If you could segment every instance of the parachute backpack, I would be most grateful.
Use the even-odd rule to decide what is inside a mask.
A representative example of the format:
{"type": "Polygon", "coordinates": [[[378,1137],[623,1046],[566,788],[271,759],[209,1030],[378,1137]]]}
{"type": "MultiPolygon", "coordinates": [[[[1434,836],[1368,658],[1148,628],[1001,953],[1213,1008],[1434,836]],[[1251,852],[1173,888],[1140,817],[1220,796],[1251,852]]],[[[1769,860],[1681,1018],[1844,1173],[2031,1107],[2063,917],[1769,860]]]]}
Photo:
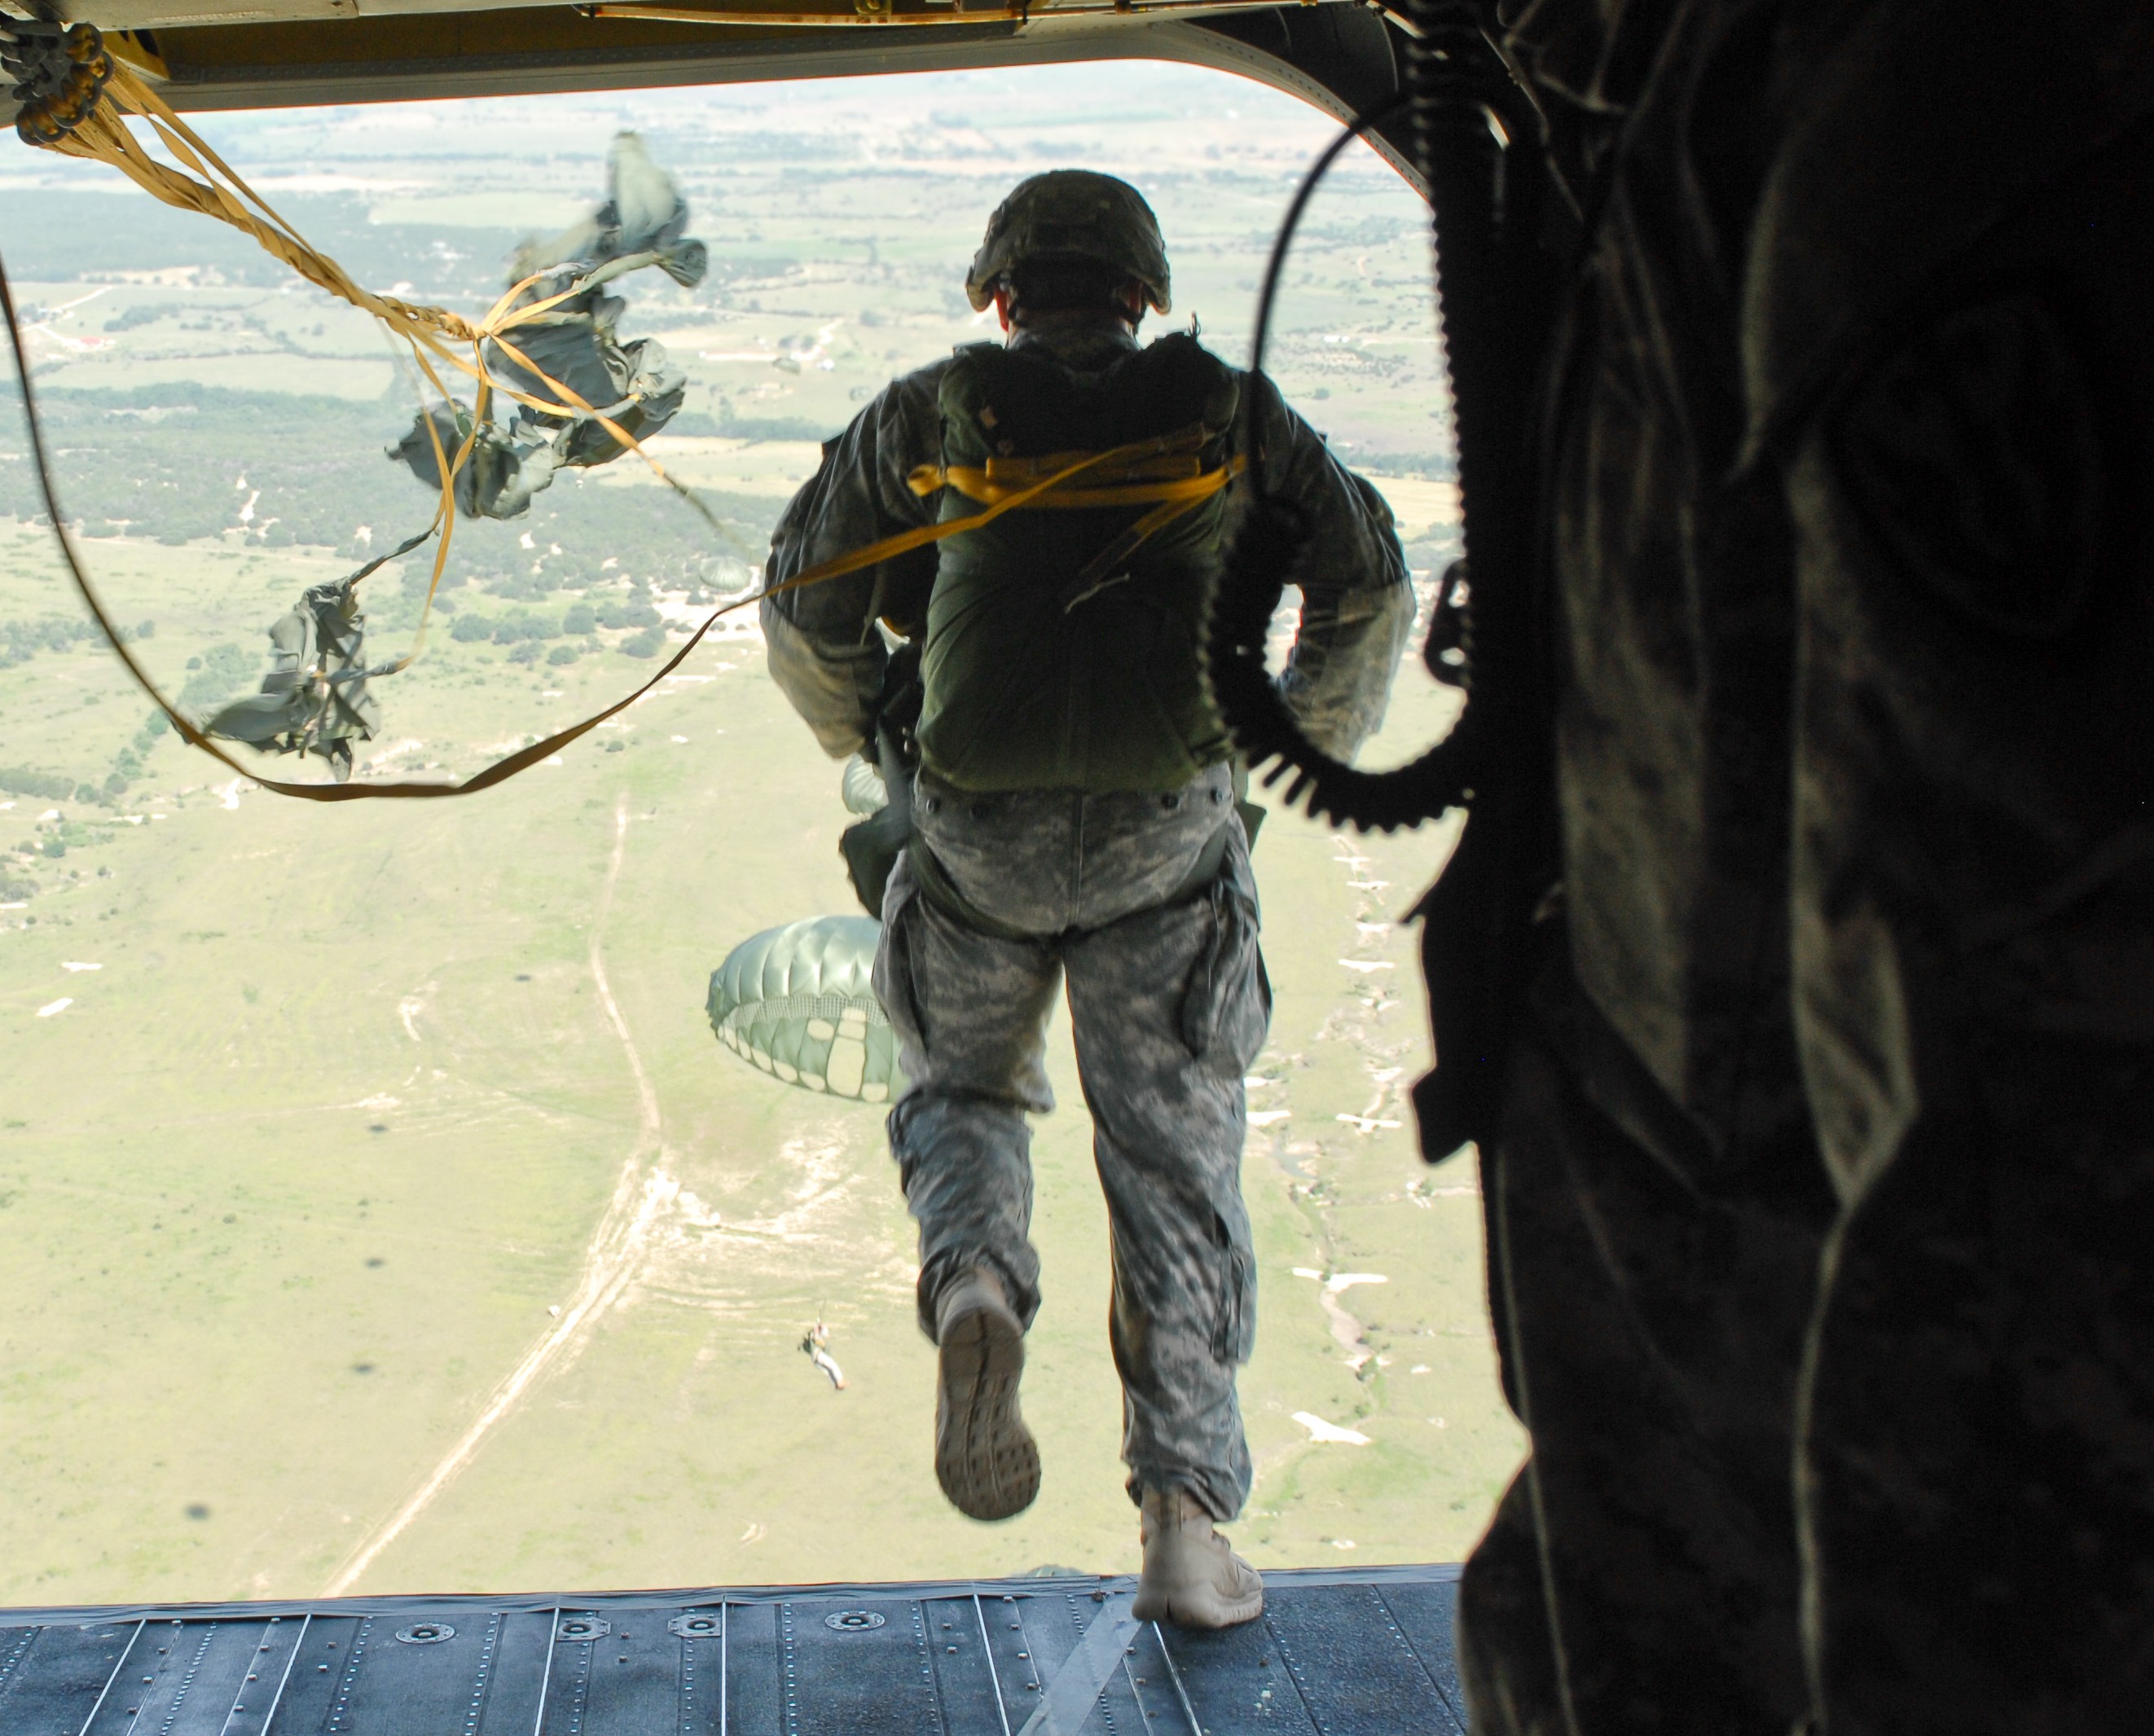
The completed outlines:
{"type": "Polygon", "coordinates": [[[457,508],[473,516],[506,519],[521,516],[562,468],[602,466],[629,449],[621,435],[645,440],[663,429],[681,406],[688,380],[655,339],[620,341],[617,329],[626,304],[602,288],[625,273],[654,266],[683,288],[699,284],[708,269],[706,244],[685,237],[689,210],[670,176],[652,161],[637,133],[617,134],[608,157],[608,198],[592,213],[548,242],[526,242],[511,258],[507,312],[546,306],[518,335],[513,355],[489,342],[485,358],[495,380],[517,395],[500,421],[456,399],[421,410],[407,434],[387,452],[433,490],[442,488],[440,455],[470,449],[456,479],[457,508]],[[549,385],[569,388],[570,402],[549,408],[549,385]]]}
{"type": "Polygon", "coordinates": [[[940,382],[941,463],[918,467],[907,480],[916,493],[940,496],[939,523],[974,527],[944,549],[929,601],[921,667],[923,696],[917,737],[922,761],[936,775],[964,789],[1175,789],[1228,754],[1228,741],[1197,681],[1196,650],[1206,592],[1217,569],[1226,489],[1248,462],[1229,448],[1240,395],[1236,374],[1190,336],[1177,334],[1121,355],[1100,374],[1076,376],[1025,350],[977,344],[961,347],[940,382]],[[1027,495],[1029,508],[982,525],[973,509],[1027,495]],[[1069,477],[1040,495],[1042,478],[1069,477]]]}
{"type": "Polygon", "coordinates": [[[379,707],[365,687],[370,677],[395,671],[396,664],[370,670],[362,661],[364,616],[360,612],[354,577],[311,586],[296,605],[269,630],[275,666],[256,694],[229,704],[202,722],[206,732],[261,749],[318,755],[328,762],[337,782],[346,781],[353,767],[354,742],[371,739],[379,724],[379,707]]]}

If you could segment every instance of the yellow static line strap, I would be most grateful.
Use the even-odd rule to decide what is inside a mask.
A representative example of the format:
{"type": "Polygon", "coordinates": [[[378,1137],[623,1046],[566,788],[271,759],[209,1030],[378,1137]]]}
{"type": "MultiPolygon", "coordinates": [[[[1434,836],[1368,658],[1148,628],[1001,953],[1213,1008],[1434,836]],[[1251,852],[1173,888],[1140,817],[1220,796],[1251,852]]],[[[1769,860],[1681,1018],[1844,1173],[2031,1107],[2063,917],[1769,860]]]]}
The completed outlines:
{"type": "Polygon", "coordinates": [[[1147,504],[1153,507],[1088,562],[1063,596],[1065,614],[1129,574],[1115,572],[1148,539],[1227,487],[1247,469],[1247,457],[1240,454],[1217,468],[1206,472],[1191,446],[1202,445],[1205,431],[1199,425],[1162,437],[1153,445],[1156,456],[1131,459],[1127,447],[1095,454],[1070,452],[1034,459],[989,458],[985,467],[926,465],[911,471],[907,484],[916,495],[926,496],[946,488],[991,506],[991,513],[937,526],[946,534],[972,528],[1008,508],[1091,509],[1147,504]],[[1064,486],[1060,480],[1085,467],[1113,480],[1082,487],[1064,486]],[[1051,466],[1062,467],[1042,481],[1014,486],[1051,466]]]}
{"type": "MultiPolygon", "coordinates": [[[[310,283],[377,318],[408,345],[422,375],[445,401],[452,401],[433,363],[446,362],[476,382],[472,426],[452,455],[444,450],[431,416],[422,417],[442,480],[435,524],[441,531],[425,608],[411,650],[392,666],[406,668],[421,648],[457,518],[454,486],[495,393],[552,416],[595,421],[685,499],[720,534],[736,542],[701,499],[664,469],[627,430],[532,362],[505,334],[518,327],[544,323],[559,305],[652,257],[641,254],[608,263],[559,293],[516,307],[516,299],[544,277],[536,273],[510,287],[481,320],[365,290],[338,263],[311,245],[125,64],[117,64],[92,115],[46,148],[115,166],[162,203],[210,217],[238,228],[310,283]],[[489,342],[555,396],[547,399],[502,385],[487,368],[484,348],[489,342]],[[124,120],[130,115],[144,120],[181,168],[153,156],[124,120]]],[[[51,492],[28,369],[4,273],[0,273],[0,295],[23,386],[25,413],[57,540],[76,589],[131,676],[186,742],[259,786],[278,794],[315,801],[438,798],[477,793],[536,764],[646,695],[692,651],[719,618],[756,598],[744,598],[717,609],[650,680],[605,710],[455,783],[410,782],[312,784],[270,779],[242,764],[170,702],[118,636],[79,559],[51,492]]]]}
{"type": "MultiPolygon", "coordinates": [[[[983,513],[917,527],[802,570],[758,595],[768,595],[858,570],[916,549],[983,526],[1011,511],[1031,507],[1068,504],[1062,497],[1073,493],[1110,493],[1107,490],[1072,491],[1063,486],[1082,474],[1162,454],[1185,437],[1177,433],[1141,441],[1098,452],[1061,455],[1069,462],[1024,487],[1002,490],[983,513]]],[[[1231,466],[1192,480],[1205,486],[1193,493],[1190,482],[1170,485],[1186,491],[1170,502],[1178,513],[1226,485],[1231,466]]],[[[946,484],[939,481],[923,488],[921,480],[929,471],[941,475],[940,467],[921,467],[909,478],[915,493],[925,495],[946,484]]],[[[1114,503],[1125,503],[1125,499],[1159,500],[1158,494],[1117,498],[1114,503]]]]}
{"type": "MultiPolygon", "coordinates": [[[[1029,506],[1042,508],[1090,509],[1159,503],[1197,503],[1220,491],[1244,466],[1238,458],[1231,465],[1186,477],[1149,482],[1132,482],[1083,488],[1063,488],[1028,501],[1029,506]]],[[[990,472],[971,467],[921,466],[911,472],[907,483],[912,492],[923,497],[947,488],[983,504],[996,504],[1024,490],[998,481],[990,472]]]]}
{"type": "Polygon", "coordinates": [[[989,457],[982,467],[922,465],[909,473],[908,487],[922,498],[947,488],[984,505],[997,505],[1023,495],[1022,505],[1039,508],[1092,509],[1144,504],[1198,503],[1217,492],[1246,467],[1242,458],[1206,472],[1198,452],[1209,433],[1202,424],[1193,424],[1148,442],[1099,453],[1074,451],[1031,457],[989,457]],[[1040,482],[1080,469],[1090,472],[1085,486],[1039,488],[1040,482]]]}

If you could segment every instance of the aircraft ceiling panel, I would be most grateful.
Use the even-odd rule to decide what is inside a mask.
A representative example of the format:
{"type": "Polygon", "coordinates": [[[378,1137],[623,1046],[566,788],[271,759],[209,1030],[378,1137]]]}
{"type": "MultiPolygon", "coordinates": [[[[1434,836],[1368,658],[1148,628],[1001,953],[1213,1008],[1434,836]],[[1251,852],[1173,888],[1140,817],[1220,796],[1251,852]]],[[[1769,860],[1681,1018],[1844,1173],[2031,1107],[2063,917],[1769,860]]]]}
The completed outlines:
{"type": "MultiPolygon", "coordinates": [[[[533,6],[525,0],[52,0],[51,10],[99,26],[115,54],[150,78],[176,110],[209,110],[751,82],[1128,58],[1165,59],[1233,71],[1288,91],[1342,119],[1389,96],[1398,89],[1398,52],[1406,32],[1394,0],[1308,0],[1286,6],[1248,5],[1246,0],[597,0],[597,4],[533,6]]],[[[1375,143],[1415,186],[1402,118],[1386,125],[1375,143]]],[[[47,9],[47,0],[0,0],[0,11],[47,9]]],[[[13,120],[13,104],[0,94],[0,123],[13,120]]]]}
{"type": "MultiPolygon", "coordinates": [[[[784,29],[889,38],[945,32],[989,23],[1014,25],[1021,34],[1072,28],[1128,30],[1173,18],[1268,9],[1262,0],[615,0],[534,8],[529,0],[61,0],[51,10],[62,19],[88,21],[107,31],[167,30],[394,18],[421,18],[488,11],[548,10],[612,22],[633,18],[718,29],[784,29]]],[[[1299,0],[1307,6],[1360,6],[1361,0],[1299,0]]]]}

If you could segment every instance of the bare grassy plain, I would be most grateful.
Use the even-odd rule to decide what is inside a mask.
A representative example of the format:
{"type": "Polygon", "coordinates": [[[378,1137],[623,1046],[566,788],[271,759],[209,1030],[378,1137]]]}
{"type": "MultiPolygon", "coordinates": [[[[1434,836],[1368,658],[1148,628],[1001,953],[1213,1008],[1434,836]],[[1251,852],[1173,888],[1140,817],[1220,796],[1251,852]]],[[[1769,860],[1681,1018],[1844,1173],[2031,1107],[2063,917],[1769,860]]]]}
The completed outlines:
{"type": "MultiPolygon", "coordinates": [[[[1039,1124],[1038,1230],[1047,1271],[1027,1396],[1048,1465],[1039,1505],[996,1528],[953,1515],[931,1474],[932,1353],[911,1321],[912,1243],[874,1110],[779,1085],[718,1048],[701,1010],[708,971],[748,934],[851,902],[837,856],[838,780],[766,677],[748,629],[711,642],[624,721],[482,799],[322,807],[277,800],[162,738],[109,804],[0,793],[9,895],[0,932],[0,1602],[852,1579],[1132,1566],[1136,1529],[1116,1473],[1119,1405],[1105,1340],[1105,1233],[1065,1030],[1052,1048],[1060,1111],[1039,1124]],[[848,1383],[836,1391],[798,1347],[819,1315],[848,1383]]],[[[636,125],[685,180],[722,268],[694,295],[635,285],[637,329],[660,334],[697,378],[694,431],[660,443],[695,482],[773,510],[868,390],[978,331],[953,292],[987,208],[1018,172],[1064,161],[1123,169],[1155,193],[1175,248],[1182,302],[1234,356],[1271,222],[1324,124],[1287,100],[1209,74],[1125,67],[731,92],[217,119],[213,135],[335,227],[362,278],[472,303],[522,226],[573,216],[597,189],[606,134],[636,125]],[[779,424],[780,440],[721,432],[727,419],[779,424]]],[[[1402,1099],[1428,1054],[1406,910],[1442,860],[1441,830],[1363,840],[1274,814],[1256,854],[1279,1014],[1257,1076],[1246,1177],[1261,1260],[1258,1353],[1243,1381],[1259,1479],[1237,1537],[1266,1565],[1452,1559],[1476,1535],[1519,1449],[1493,1380],[1471,1158],[1425,1169],[1402,1099]]],[[[379,346],[339,310],[203,241],[210,270],[156,250],[151,220],[38,255],[44,319],[38,381],[51,396],[155,384],[183,411],[190,385],[345,396],[355,444],[384,444],[410,412],[379,346]]],[[[1278,368],[1287,390],[1386,477],[1427,570],[1454,515],[1414,201],[1369,163],[1314,217],[1278,368]]],[[[190,659],[256,636],[304,586],[350,566],[329,547],[273,544],[227,477],[232,523],[171,546],[145,522],[84,544],[122,619],[156,621],[144,654],[176,688],[190,659]]],[[[649,671],[599,629],[573,664],[514,664],[510,648],[434,636],[420,665],[380,687],[386,717],[370,768],[459,770],[574,718],[649,671]]],[[[101,778],[145,712],[110,655],[81,646],[0,668],[0,764],[101,778]]],[[[21,493],[20,440],[4,437],[0,620],[74,610],[21,493]]],[[[624,464],[578,490],[577,523],[639,521],[679,505],[624,464]]],[[[1447,697],[1411,666],[1372,762],[1401,759],[1446,724],[1447,697]]],[[[82,177],[11,151],[0,171],[11,264],[22,212],[82,177]]],[[[461,534],[457,564],[517,550],[533,520],[461,534]]],[[[592,548],[581,596],[627,582],[592,548]]],[[[651,581],[671,617],[690,599],[651,581]]]]}

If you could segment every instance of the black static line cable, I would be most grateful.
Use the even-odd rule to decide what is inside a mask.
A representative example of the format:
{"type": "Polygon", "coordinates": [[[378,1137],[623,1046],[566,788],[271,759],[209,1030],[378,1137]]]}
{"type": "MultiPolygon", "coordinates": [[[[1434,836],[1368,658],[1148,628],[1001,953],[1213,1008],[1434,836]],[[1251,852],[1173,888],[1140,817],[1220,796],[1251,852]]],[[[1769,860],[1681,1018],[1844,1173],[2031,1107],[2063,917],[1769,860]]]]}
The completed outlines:
{"type": "Polygon", "coordinates": [[[1333,165],[1351,144],[1407,108],[1412,101],[1412,92],[1402,89],[1384,104],[1355,118],[1329,144],[1304,173],[1274,241],[1259,294],[1249,366],[1251,373],[1260,373],[1268,343],[1276,294],[1287,256],[1309,202],[1333,165]]]}
{"type": "Polygon", "coordinates": [[[32,461],[48,517],[75,586],[110,644],[135,678],[189,743],[200,747],[222,758],[222,755],[183,714],[166,702],[115,629],[83,570],[68,534],[54,486],[18,314],[3,261],[0,261],[0,314],[3,314],[21,388],[23,414],[31,450],[32,461]]]}
{"type": "MultiPolygon", "coordinates": [[[[1282,799],[1289,809],[1307,795],[1309,811],[1333,822],[1384,832],[1413,826],[1470,799],[1457,730],[1406,766],[1389,773],[1365,772],[1333,758],[1311,743],[1264,669],[1268,628],[1304,539],[1289,508],[1264,491],[1263,466],[1253,452],[1253,501],[1209,595],[1201,646],[1207,685],[1236,746],[1267,789],[1292,774],[1282,799]]],[[[1350,122],[1314,161],[1299,186],[1274,243],[1258,299],[1249,370],[1260,375],[1284,263],[1308,204],[1329,170],[1354,141],[1414,104],[1416,93],[1409,88],[1350,122]]],[[[1255,443],[1253,395],[1245,395],[1243,446],[1247,451],[1255,443]]]]}

